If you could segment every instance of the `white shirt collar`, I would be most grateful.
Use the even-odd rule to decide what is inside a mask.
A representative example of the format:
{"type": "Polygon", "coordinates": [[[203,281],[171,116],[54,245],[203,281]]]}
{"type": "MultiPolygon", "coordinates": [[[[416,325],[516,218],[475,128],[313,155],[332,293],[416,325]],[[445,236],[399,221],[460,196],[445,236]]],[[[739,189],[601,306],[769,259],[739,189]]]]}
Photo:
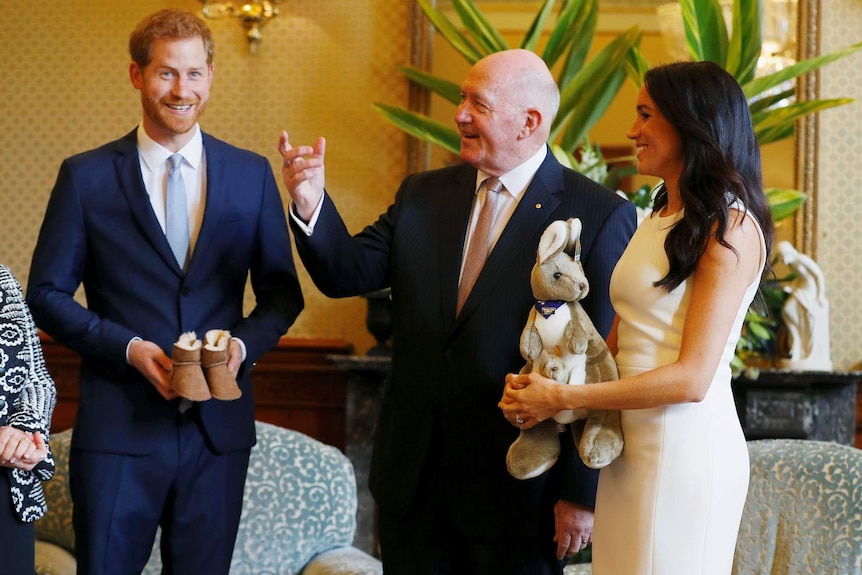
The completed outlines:
{"type": "MultiPolygon", "coordinates": [[[[152,139],[146,132],[141,122],[137,130],[137,144],[141,160],[149,170],[155,171],[157,166],[163,166],[169,157],[174,153],[152,139]]],[[[203,149],[202,138],[200,127],[197,123],[194,128],[194,133],[189,142],[178,151],[187,163],[197,170],[202,160],[203,149]]]]}
{"type": "MultiPolygon", "coordinates": [[[[519,165],[498,177],[511,196],[518,200],[526,190],[535,174],[546,158],[547,152],[547,146],[543,145],[535,154],[519,165]]],[[[477,174],[476,191],[478,191],[483,181],[491,176],[480,169],[477,174]]]]}

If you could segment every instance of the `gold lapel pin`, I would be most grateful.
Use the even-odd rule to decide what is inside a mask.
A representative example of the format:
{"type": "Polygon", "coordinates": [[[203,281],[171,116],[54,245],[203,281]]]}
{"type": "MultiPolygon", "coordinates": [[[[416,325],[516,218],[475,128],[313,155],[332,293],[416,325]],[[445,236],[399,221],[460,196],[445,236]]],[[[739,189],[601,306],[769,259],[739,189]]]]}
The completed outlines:
{"type": "Polygon", "coordinates": [[[536,203],[535,206],[536,209],[541,209],[542,205],[541,203],[536,203]]]}

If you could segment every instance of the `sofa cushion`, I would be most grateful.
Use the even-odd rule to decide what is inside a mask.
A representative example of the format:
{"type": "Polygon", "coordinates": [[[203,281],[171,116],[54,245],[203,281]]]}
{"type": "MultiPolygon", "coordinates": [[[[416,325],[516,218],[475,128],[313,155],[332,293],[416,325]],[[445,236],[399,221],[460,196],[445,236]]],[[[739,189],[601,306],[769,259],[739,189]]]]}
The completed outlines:
{"type": "MultiPolygon", "coordinates": [[[[296,431],[256,421],[257,444],[251,451],[239,531],[231,566],[231,575],[298,574],[312,558],[332,549],[351,545],[356,527],[356,482],[352,464],[339,450],[296,431]]],[[[45,483],[46,497],[49,502],[49,513],[36,524],[37,538],[58,545],[71,552],[75,548],[71,514],[72,507],[68,487],[68,458],[71,430],[51,437],[52,446],[57,462],[57,472],[54,479],[45,483]]],[[[161,563],[156,542],[144,575],[161,573],[161,563]]],[[[372,563],[380,563],[368,556],[372,563]]]]}
{"type": "Polygon", "coordinates": [[[339,450],[300,433],[257,421],[257,445],[252,449],[245,491],[240,529],[231,567],[231,575],[271,573],[299,573],[312,557],[326,550],[351,545],[356,527],[356,480],[351,462],[339,450]]]}
{"type": "Polygon", "coordinates": [[[68,483],[68,461],[72,431],[70,429],[59,433],[52,434],[50,438],[51,449],[55,459],[56,469],[54,477],[50,480],[43,482],[43,489],[48,507],[48,513],[35,523],[36,539],[56,544],[69,552],[74,554],[74,544],[75,540],[72,524],[72,506],[68,483]]]}
{"type": "Polygon", "coordinates": [[[35,565],[36,573],[40,575],[76,575],[76,571],[77,567],[75,557],[67,550],[57,545],[45,541],[37,540],[35,543],[35,565]]]}
{"type": "MultiPolygon", "coordinates": [[[[257,443],[251,451],[240,525],[231,565],[230,575],[292,575],[300,573],[311,558],[327,550],[352,544],[356,524],[356,484],[352,464],[339,450],[296,431],[261,422],[256,422],[257,443]]],[[[156,544],[144,575],[157,575],[162,571],[156,544]]]]}
{"type": "Polygon", "coordinates": [[[858,575],[862,559],[862,451],[849,446],[817,441],[815,440],[754,440],[748,443],[751,465],[751,475],[748,495],[737,542],[733,573],[737,575],[759,575],[765,573],[783,575],[795,573],[841,575],[858,575]]]}

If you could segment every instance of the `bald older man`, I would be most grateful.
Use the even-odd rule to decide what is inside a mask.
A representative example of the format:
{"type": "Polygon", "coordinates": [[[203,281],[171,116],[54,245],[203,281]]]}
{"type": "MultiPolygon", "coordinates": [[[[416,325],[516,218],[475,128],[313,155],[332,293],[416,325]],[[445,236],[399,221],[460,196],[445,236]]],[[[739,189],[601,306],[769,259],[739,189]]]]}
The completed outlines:
{"type": "Polygon", "coordinates": [[[553,469],[534,479],[516,481],[506,471],[506,452],[518,433],[501,415],[497,407],[506,375],[523,367],[518,339],[533,302],[529,278],[541,232],[554,220],[579,217],[583,223],[581,258],[592,289],[583,304],[598,329],[606,335],[615,316],[607,294],[611,272],[636,226],[634,207],[610,191],[559,164],[546,144],[559,103],[559,91],[545,63],[531,51],[511,50],[488,55],[473,66],[463,83],[455,119],[460,131],[462,164],[406,177],[391,207],[372,224],[351,237],[324,186],[325,141],[321,138],[312,146],[291,146],[286,133],[282,133],[283,177],[291,195],[291,223],[301,259],[319,289],[330,297],[348,297],[391,286],[394,321],[392,375],[387,385],[376,433],[370,487],[378,505],[382,557],[386,575],[449,574],[559,574],[565,557],[583,548],[591,538],[597,473],[582,465],[570,443],[553,469]],[[491,249],[477,277],[472,277],[471,244],[486,243],[491,249]],[[486,204],[495,204],[488,226],[480,216],[486,204]],[[503,185],[489,192],[488,178],[497,178],[503,185]]]}

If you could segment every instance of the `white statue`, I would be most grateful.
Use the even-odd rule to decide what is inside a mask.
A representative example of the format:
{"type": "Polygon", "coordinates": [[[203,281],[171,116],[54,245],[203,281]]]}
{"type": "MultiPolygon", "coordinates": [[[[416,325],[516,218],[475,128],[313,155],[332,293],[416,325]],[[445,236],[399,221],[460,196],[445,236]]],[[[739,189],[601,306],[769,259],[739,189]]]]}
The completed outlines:
{"type": "Polygon", "coordinates": [[[830,351],[829,305],[825,295],[825,280],[821,270],[811,257],[799,252],[787,241],[778,242],[776,249],[780,261],[798,276],[784,289],[789,294],[782,309],[782,318],[785,331],[779,339],[779,367],[787,369],[822,371],[831,371],[832,367],[830,351]]]}

